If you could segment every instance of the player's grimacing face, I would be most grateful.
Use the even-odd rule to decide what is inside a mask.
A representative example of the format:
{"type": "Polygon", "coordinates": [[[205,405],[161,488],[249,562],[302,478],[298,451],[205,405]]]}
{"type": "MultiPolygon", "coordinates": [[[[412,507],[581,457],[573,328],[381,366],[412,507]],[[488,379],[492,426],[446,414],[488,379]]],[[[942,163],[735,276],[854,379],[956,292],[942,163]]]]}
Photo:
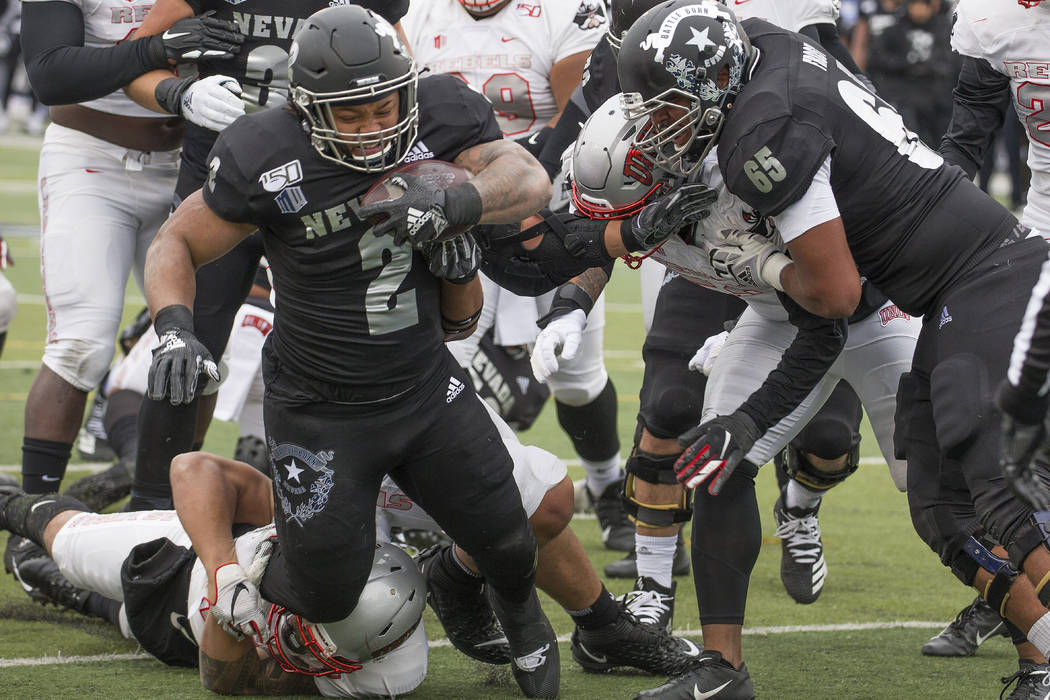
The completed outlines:
{"type": "MultiPolygon", "coordinates": [[[[688,102],[686,97],[679,95],[672,95],[667,98],[668,102],[682,105],[678,108],[670,105],[661,106],[652,113],[650,121],[655,130],[660,131],[677,123],[686,116],[688,109],[688,102]]],[[[675,144],[681,146],[689,139],[691,133],[687,130],[681,130],[674,138],[675,144]]]]}
{"type": "MultiPolygon", "coordinates": [[[[372,102],[354,105],[334,105],[331,110],[334,129],[343,134],[359,134],[382,131],[396,127],[399,120],[400,97],[397,91],[372,102]]],[[[355,140],[347,140],[355,144],[353,150],[364,156],[375,154],[384,148],[380,140],[373,143],[366,142],[360,147],[355,140]]]]}

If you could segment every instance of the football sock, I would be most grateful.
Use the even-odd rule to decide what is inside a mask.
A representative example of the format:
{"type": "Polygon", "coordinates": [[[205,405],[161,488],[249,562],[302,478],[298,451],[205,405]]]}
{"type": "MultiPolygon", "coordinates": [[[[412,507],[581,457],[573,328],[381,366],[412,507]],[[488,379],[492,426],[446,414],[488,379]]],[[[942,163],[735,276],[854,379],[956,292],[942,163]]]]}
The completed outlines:
{"type": "Polygon", "coordinates": [[[110,444],[117,456],[122,458],[128,455],[134,456],[137,451],[138,421],[138,415],[142,400],[142,395],[137,392],[126,390],[117,390],[108,396],[106,411],[104,417],[104,424],[110,444]]]}
{"type": "Polygon", "coordinates": [[[795,479],[790,479],[787,485],[784,504],[786,508],[808,510],[806,511],[814,510],[820,503],[825,492],[821,491],[816,491],[806,487],[795,479]]]}
{"type": "Polygon", "coordinates": [[[580,459],[586,471],[586,485],[593,499],[599,498],[610,485],[621,482],[625,475],[621,468],[619,454],[600,462],[595,462],[584,459],[580,459]]]}
{"type": "Polygon", "coordinates": [[[637,573],[639,577],[649,577],[662,587],[669,588],[672,582],[672,572],[674,556],[678,539],[677,535],[667,536],[644,536],[636,533],[635,538],[637,573]]]}
{"type": "Polygon", "coordinates": [[[577,626],[583,629],[596,629],[612,623],[618,617],[620,608],[613,596],[608,591],[602,584],[602,589],[596,601],[586,608],[579,610],[567,610],[577,626]]]}
{"type": "Polygon", "coordinates": [[[110,599],[95,592],[90,592],[84,604],[83,613],[105,620],[118,627],[120,626],[119,613],[122,602],[110,599]]]}
{"type": "Polygon", "coordinates": [[[192,449],[199,398],[195,398],[190,404],[175,406],[166,401],[144,400],[138,416],[138,449],[129,510],[172,509],[172,499],[169,478],[170,463],[174,457],[192,449]]]}
{"type": "Polygon", "coordinates": [[[22,467],[22,487],[25,492],[33,494],[57,492],[65,472],[72,450],[72,443],[68,443],[24,437],[22,450],[23,454],[22,467]]]}
{"type": "Polygon", "coordinates": [[[2,332],[0,332],[0,353],[2,353],[3,348],[6,337],[6,331],[2,332]]]}
{"type": "Polygon", "coordinates": [[[1050,656],[1050,612],[1046,612],[1036,621],[1029,630],[1027,636],[1028,640],[1036,647],[1045,658],[1050,656]]]}

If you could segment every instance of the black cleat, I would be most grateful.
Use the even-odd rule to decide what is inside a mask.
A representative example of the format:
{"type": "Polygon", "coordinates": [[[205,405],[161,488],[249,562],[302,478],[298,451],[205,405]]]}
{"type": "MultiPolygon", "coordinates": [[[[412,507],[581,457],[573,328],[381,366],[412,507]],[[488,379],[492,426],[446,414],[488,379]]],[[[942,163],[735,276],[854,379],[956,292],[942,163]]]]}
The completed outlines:
{"type": "Polygon", "coordinates": [[[631,551],[634,546],[635,527],[623,510],[621,494],[623,488],[622,479],[608,486],[600,496],[596,499],[586,490],[597,517],[604,545],[608,549],[622,551],[631,551]]]}
{"type": "Polygon", "coordinates": [[[653,689],[642,691],[635,696],[635,700],[689,700],[717,698],[719,700],[750,700],[755,697],[751,680],[745,663],[738,670],[723,659],[721,653],[711,650],[703,652],[690,669],[670,679],[663,685],[653,689]]]}
{"type": "Polygon", "coordinates": [[[1019,670],[1013,674],[1001,679],[1005,686],[1000,694],[1000,700],[1050,700],[1050,665],[1043,663],[1039,663],[1025,659],[1019,659],[1019,670]],[[1009,696],[1006,693],[1014,681],[1018,682],[1009,696]]]}
{"type": "MultiPolygon", "coordinates": [[[[12,533],[9,537],[3,556],[4,567],[6,572],[12,575],[29,597],[36,601],[43,603],[51,602],[49,598],[39,587],[31,582],[33,575],[27,580],[22,570],[31,562],[41,559],[51,560],[46,551],[42,547],[31,540],[12,533]]],[[[40,567],[28,567],[32,571],[36,571],[40,567]]]]}
{"type": "Polygon", "coordinates": [[[560,683],[560,657],[556,635],[541,607],[534,588],[531,592],[529,598],[521,604],[511,604],[504,600],[490,588],[485,587],[490,604],[506,631],[512,658],[511,669],[515,679],[526,697],[551,698],[558,696],[560,683]]]}
{"type": "Polygon", "coordinates": [[[135,468],[135,456],[129,456],[120,460],[108,469],[89,475],[78,480],[65,490],[64,494],[75,498],[94,511],[98,512],[128,496],[131,490],[133,475],[135,468]]]}
{"type": "Polygon", "coordinates": [[[76,587],[68,581],[52,558],[45,555],[36,557],[17,563],[15,576],[28,593],[31,588],[35,593],[30,592],[32,598],[43,603],[51,603],[59,607],[67,608],[86,615],[86,607],[90,592],[76,587]]]}
{"type": "Polygon", "coordinates": [[[959,612],[954,620],[946,628],[926,642],[921,649],[922,655],[945,657],[963,657],[972,656],[983,642],[995,635],[1010,636],[1003,620],[997,612],[993,610],[981,596],[977,596],[971,604],[959,612]]]}
{"type": "Polygon", "coordinates": [[[616,667],[627,666],[656,675],[670,676],[682,673],[692,667],[700,658],[701,648],[691,641],[671,636],[663,630],[641,621],[633,616],[621,602],[621,612],[615,621],[601,628],[588,630],[577,627],[572,634],[572,657],[586,672],[604,672],[616,667]]]}
{"type": "MultiPolygon", "coordinates": [[[[637,555],[632,545],[631,551],[622,559],[612,562],[604,567],[605,575],[610,578],[622,578],[637,579],[637,555]]],[[[672,567],[672,576],[687,576],[690,571],[690,559],[689,554],[685,547],[683,538],[680,532],[677,542],[672,567]]]]}
{"type": "Polygon", "coordinates": [[[426,550],[419,555],[418,561],[427,583],[429,603],[442,625],[451,644],[460,651],[470,657],[481,662],[496,665],[511,663],[510,646],[502,628],[486,597],[484,579],[478,577],[476,586],[464,585],[450,578],[443,567],[458,566],[448,559],[452,556],[451,545],[440,545],[426,550]]]}
{"type": "Polygon", "coordinates": [[[620,597],[626,609],[640,622],[651,625],[669,634],[672,630],[675,598],[676,582],[672,581],[671,586],[667,588],[663,587],[650,577],[639,577],[635,583],[634,589],[620,597]]]}
{"type": "Polygon", "coordinates": [[[774,507],[774,517],[777,524],[776,535],[782,541],[781,580],[788,593],[798,604],[809,604],[815,602],[822,590],[828,573],[817,515],[818,508],[807,510],[799,508],[785,508],[783,490],[774,507]]]}

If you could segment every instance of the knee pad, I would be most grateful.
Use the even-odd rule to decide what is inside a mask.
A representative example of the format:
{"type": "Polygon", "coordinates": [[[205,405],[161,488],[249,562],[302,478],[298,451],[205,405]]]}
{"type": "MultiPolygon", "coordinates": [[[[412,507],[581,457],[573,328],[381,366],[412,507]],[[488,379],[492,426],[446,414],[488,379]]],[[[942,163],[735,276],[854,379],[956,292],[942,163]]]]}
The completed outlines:
{"type": "Polygon", "coordinates": [[[985,407],[989,404],[991,394],[988,388],[987,372],[984,363],[971,354],[960,354],[938,364],[931,374],[930,390],[937,440],[943,453],[949,453],[965,445],[977,432],[985,407]]]}
{"type": "Polygon", "coordinates": [[[575,406],[564,403],[559,398],[555,401],[559,423],[572,440],[575,449],[581,458],[591,461],[603,461],[618,454],[620,445],[617,433],[616,417],[617,413],[617,401],[615,389],[611,380],[606,379],[604,387],[589,403],[581,406],[575,406]]]}
{"type": "Polygon", "coordinates": [[[664,438],[676,438],[696,425],[700,420],[703,402],[702,386],[699,391],[693,391],[694,387],[686,385],[673,385],[658,388],[639,413],[644,416],[646,426],[654,436],[664,438]]]}
{"type": "Polygon", "coordinates": [[[10,326],[15,315],[17,306],[16,293],[12,285],[6,279],[3,275],[0,275],[0,333],[5,332],[10,326]]]}
{"type": "MultiPolygon", "coordinates": [[[[632,523],[655,528],[662,528],[678,523],[688,522],[692,517],[692,491],[682,488],[679,502],[668,504],[656,504],[646,503],[638,499],[635,491],[636,475],[628,472],[624,480],[624,488],[622,496],[624,511],[632,523]]],[[[673,474],[670,483],[674,483],[673,474]]],[[[671,465],[675,458],[671,457],[671,465]]]]}
{"type": "Polygon", "coordinates": [[[44,531],[52,519],[59,514],[66,511],[93,512],[88,507],[75,498],[61,494],[19,494],[4,501],[0,513],[0,527],[27,538],[43,547],[44,531]]]}
{"type": "Polygon", "coordinates": [[[859,444],[855,445],[847,451],[846,461],[841,469],[833,472],[823,471],[813,466],[802,450],[798,448],[792,443],[787,446],[782,453],[780,462],[787,476],[796,480],[808,488],[818,491],[825,491],[844,481],[850,475],[855,472],[859,465],[859,444]]]}
{"type": "Polygon", "coordinates": [[[1009,598],[1009,590],[1019,575],[1018,571],[1013,568],[1009,560],[994,555],[986,545],[976,537],[971,536],[963,542],[962,550],[977,566],[986,570],[993,574],[993,578],[985,588],[982,595],[992,608],[998,612],[1001,616],[1005,616],[1005,606],[1009,598]]]}
{"type": "Polygon", "coordinates": [[[44,352],[43,363],[65,381],[81,391],[90,391],[97,387],[108,370],[114,355],[115,339],[108,342],[87,338],[66,338],[47,345],[44,352]]]}

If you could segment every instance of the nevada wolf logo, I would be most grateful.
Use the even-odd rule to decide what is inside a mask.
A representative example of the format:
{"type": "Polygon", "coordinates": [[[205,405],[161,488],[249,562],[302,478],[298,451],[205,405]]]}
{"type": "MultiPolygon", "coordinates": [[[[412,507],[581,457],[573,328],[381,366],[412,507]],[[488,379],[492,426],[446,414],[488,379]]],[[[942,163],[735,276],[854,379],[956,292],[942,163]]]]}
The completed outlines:
{"type": "Polygon", "coordinates": [[[334,470],[326,466],[334,457],[334,451],[313,452],[303,447],[290,443],[277,443],[269,438],[271,468],[278,500],[287,520],[303,526],[305,522],[324,509],[328,502],[330,492],[334,486],[334,470]]]}

